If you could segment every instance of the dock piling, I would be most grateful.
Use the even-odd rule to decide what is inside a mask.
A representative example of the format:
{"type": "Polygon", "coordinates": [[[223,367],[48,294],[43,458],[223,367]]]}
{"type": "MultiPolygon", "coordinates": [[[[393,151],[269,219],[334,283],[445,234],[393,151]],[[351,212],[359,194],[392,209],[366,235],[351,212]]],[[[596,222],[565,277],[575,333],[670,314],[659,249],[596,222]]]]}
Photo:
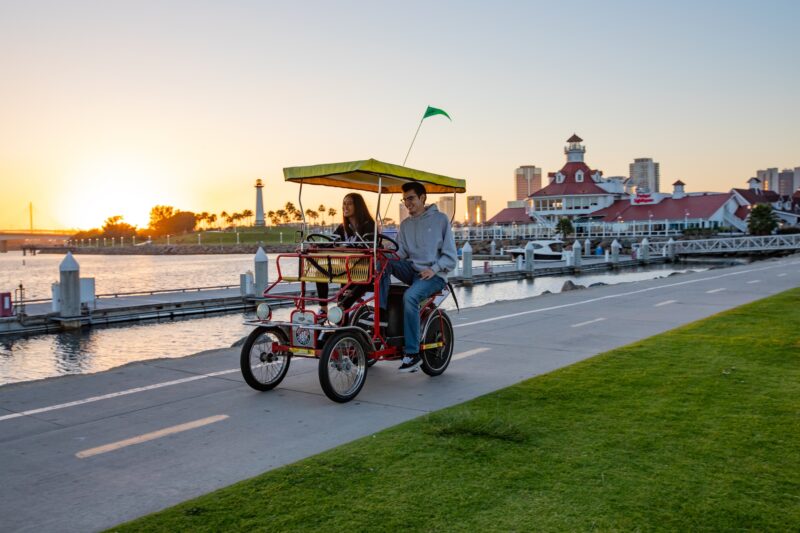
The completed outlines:
{"type": "Polygon", "coordinates": [[[255,255],[254,261],[255,267],[255,293],[258,297],[262,295],[268,284],[268,257],[263,248],[259,247],[255,255]]]}

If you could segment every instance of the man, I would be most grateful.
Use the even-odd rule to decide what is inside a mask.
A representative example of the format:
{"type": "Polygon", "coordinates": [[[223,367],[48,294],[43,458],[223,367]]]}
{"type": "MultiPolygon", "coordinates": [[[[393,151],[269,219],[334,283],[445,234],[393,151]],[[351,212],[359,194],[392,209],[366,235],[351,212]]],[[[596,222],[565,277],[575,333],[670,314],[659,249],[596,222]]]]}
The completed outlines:
{"type": "Polygon", "coordinates": [[[404,356],[399,371],[404,372],[415,372],[421,367],[420,346],[420,325],[419,304],[433,294],[442,290],[446,284],[447,274],[457,266],[457,253],[449,218],[434,205],[425,205],[427,197],[425,186],[417,182],[409,182],[402,185],[403,200],[410,216],[401,223],[397,240],[399,247],[397,253],[400,259],[390,261],[381,280],[380,293],[381,313],[387,308],[391,274],[410,287],[405,291],[403,300],[404,316],[404,356]]]}

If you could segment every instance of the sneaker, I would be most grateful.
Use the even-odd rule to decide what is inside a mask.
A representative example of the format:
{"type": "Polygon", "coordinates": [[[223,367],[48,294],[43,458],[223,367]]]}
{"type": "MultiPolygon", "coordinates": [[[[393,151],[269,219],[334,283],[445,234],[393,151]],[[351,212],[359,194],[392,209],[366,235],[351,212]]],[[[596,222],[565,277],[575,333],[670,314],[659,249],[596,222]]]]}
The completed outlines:
{"type": "Polygon", "coordinates": [[[421,365],[422,360],[419,354],[405,354],[402,360],[402,364],[399,368],[400,372],[408,373],[412,373],[418,371],[421,365]]]}

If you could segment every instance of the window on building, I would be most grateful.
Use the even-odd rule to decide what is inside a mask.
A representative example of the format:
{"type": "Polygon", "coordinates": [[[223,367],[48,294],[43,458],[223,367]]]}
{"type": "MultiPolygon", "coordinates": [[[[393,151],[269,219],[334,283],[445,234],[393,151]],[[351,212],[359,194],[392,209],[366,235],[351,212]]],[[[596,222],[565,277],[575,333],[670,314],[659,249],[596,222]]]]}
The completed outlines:
{"type": "Polygon", "coordinates": [[[584,173],[582,170],[578,170],[575,175],[576,182],[583,182],[584,180],[584,173]]]}
{"type": "Polygon", "coordinates": [[[559,171],[556,175],[556,182],[559,183],[563,183],[564,181],[565,176],[560,172],[559,171]]]}

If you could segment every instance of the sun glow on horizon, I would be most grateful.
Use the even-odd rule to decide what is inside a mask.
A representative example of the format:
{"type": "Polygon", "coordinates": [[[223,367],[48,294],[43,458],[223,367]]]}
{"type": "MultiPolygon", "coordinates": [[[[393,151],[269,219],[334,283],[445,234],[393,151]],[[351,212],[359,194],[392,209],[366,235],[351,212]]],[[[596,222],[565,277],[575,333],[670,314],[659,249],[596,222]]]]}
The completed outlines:
{"type": "Polygon", "coordinates": [[[171,182],[165,169],[159,165],[129,157],[110,157],[95,161],[76,170],[66,177],[64,183],[81,183],[80,188],[65,188],[62,192],[63,202],[54,214],[66,225],[83,229],[100,228],[107,218],[118,215],[123,217],[123,222],[143,228],[149,224],[149,214],[152,207],[159,204],[170,204],[168,187],[165,195],[165,184],[171,182]]]}

